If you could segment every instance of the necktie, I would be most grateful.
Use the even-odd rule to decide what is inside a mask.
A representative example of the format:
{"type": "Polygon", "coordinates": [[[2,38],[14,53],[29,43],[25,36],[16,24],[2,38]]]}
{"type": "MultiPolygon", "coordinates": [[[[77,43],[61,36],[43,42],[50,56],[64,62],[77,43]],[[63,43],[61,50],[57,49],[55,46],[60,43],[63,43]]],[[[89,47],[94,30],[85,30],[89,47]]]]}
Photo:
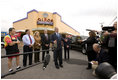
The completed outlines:
{"type": "Polygon", "coordinates": [[[30,35],[28,35],[30,40],[31,45],[32,43],[32,41],[30,35]]]}

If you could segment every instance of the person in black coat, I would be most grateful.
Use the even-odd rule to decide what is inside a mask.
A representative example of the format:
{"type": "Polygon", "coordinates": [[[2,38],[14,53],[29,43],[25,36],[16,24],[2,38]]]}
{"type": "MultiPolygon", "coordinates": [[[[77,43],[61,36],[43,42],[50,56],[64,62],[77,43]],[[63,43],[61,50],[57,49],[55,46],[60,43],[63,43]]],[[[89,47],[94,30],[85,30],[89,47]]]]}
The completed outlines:
{"type": "Polygon", "coordinates": [[[107,51],[101,48],[99,44],[95,43],[94,45],[93,43],[93,49],[97,54],[96,61],[98,61],[98,65],[104,62],[106,62],[110,63],[110,57],[107,51]]]}
{"type": "Polygon", "coordinates": [[[68,38],[68,35],[66,35],[65,39],[64,39],[64,59],[66,60],[68,58],[69,61],[69,58],[70,58],[69,49],[70,47],[71,40],[68,38]],[[66,52],[68,52],[66,53],[66,52]],[[68,54],[67,53],[68,53],[68,54]]]}
{"type": "Polygon", "coordinates": [[[95,32],[91,31],[90,33],[89,31],[89,38],[88,36],[87,40],[84,41],[83,44],[87,44],[87,53],[88,61],[88,65],[87,69],[91,69],[92,67],[90,61],[91,63],[91,61],[96,59],[96,54],[94,50],[93,49],[93,44],[99,42],[96,40],[96,36],[95,32]]]}
{"type": "Polygon", "coordinates": [[[110,32],[106,31],[105,35],[104,33],[105,37],[107,37],[106,42],[107,47],[108,45],[108,51],[110,52],[108,52],[110,56],[110,63],[115,69],[117,72],[117,22],[114,22],[113,28],[114,26],[114,31],[110,32]]]}
{"type": "Polygon", "coordinates": [[[62,63],[63,65],[62,60],[62,43],[63,39],[62,36],[58,33],[58,29],[59,28],[55,27],[55,32],[56,33],[52,34],[51,38],[51,42],[53,45],[55,49],[54,50],[54,58],[55,66],[58,70],[60,68],[58,67],[63,67],[62,63]],[[59,59],[59,64],[58,62],[59,59]]]}
{"type": "MultiPolygon", "coordinates": [[[[47,33],[47,30],[44,30],[44,33],[41,37],[42,46],[42,50],[47,50],[48,50],[50,46],[50,37],[47,33]]],[[[47,52],[48,55],[49,53],[49,51],[45,51],[43,51],[42,56],[42,61],[44,61],[45,53],[46,52],[47,52]]]]}

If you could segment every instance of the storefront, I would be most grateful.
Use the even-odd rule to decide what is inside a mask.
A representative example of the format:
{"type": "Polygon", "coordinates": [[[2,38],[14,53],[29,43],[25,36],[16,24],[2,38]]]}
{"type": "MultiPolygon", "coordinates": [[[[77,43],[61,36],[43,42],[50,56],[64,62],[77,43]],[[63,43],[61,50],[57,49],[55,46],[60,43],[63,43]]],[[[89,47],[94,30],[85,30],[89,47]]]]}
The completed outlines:
{"type": "Polygon", "coordinates": [[[1,42],[5,42],[3,40],[4,38],[7,34],[7,32],[3,31],[1,31],[1,42]]]}
{"type": "Polygon", "coordinates": [[[15,36],[16,35],[18,39],[18,40],[22,41],[22,38],[25,33],[25,30],[16,30],[15,36]]]}
{"type": "Polygon", "coordinates": [[[32,10],[28,12],[27,13],[27,17],[14,22],[13,23],[13,27],[17,30],[15,31],[20,31],[21,29],[21,31],[26,29],[30,29],[31,33],[32,36],[35,31],[39,31],[41,35],[45,29],[47,29],[49,34],[52,34],[54,32],[54,28],[57,27],[59,28],[59,33],[64,34],[79,35],[80,35],[79,32],[74,29],[68,25],[64,22],[62,21],[61,17],[58,13],[54,12],[55,13],[45,12],[39,12],[36,10],[32,10]]]}

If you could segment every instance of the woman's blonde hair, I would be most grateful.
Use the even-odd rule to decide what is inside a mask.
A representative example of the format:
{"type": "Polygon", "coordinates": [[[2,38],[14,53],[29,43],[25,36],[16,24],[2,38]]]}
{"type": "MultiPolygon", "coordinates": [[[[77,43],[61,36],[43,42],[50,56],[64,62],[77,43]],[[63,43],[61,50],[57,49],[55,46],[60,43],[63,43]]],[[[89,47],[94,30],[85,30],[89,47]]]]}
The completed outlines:
{"type": "Polygon", "coordinates": [[[40,36],[40,34],[39,31],[35,31],[34,34],[35,37],[38,32],[39,34],[38,36],[40,36]]]}
{"type": "Polygon", "coordinates": [[[38,33],[38,37],[39,37],[41,41],[40,32],[39,31],[35,31],[34,33],[34,37],[36,37],[37,32],[38,33]]]}

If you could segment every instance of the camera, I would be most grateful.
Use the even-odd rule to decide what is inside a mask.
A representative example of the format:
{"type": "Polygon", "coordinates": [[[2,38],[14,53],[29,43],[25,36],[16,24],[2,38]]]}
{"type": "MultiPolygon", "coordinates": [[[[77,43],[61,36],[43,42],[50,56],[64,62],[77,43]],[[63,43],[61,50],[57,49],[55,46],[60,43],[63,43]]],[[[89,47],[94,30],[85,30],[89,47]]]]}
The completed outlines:
{"type": "Polygon", "coordinates": [[[101,29],[104,31],[106,31],[111,32],[115,30],[116,29],[112,26],[105,26],[101,29]]]}

